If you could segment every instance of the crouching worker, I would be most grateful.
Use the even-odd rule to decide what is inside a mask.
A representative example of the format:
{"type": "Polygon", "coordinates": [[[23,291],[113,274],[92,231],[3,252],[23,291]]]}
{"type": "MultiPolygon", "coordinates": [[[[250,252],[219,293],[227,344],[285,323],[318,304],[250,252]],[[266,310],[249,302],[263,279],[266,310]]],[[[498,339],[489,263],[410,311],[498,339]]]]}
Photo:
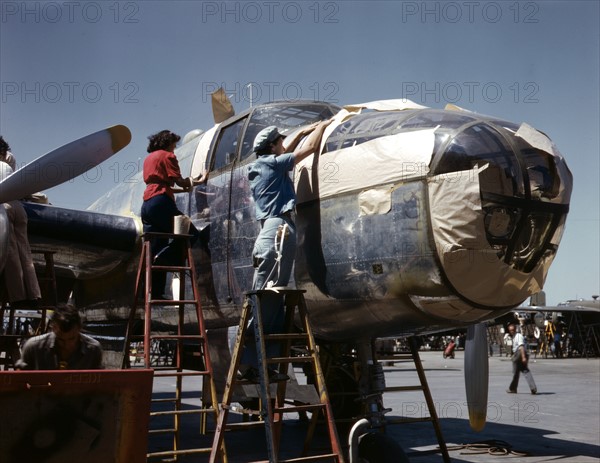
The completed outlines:
{"type": "Polygon", "coordinates": [[[82,322],[78,311],[74,306],[67,304],[58,304],[55,309],[50,321],[51,332],[29,339],[23,347],[21,359],[16,362],[16,368],[24,370],[76,370],[103,369],[102,350],[100,342],[81,332],[82,322]]]}

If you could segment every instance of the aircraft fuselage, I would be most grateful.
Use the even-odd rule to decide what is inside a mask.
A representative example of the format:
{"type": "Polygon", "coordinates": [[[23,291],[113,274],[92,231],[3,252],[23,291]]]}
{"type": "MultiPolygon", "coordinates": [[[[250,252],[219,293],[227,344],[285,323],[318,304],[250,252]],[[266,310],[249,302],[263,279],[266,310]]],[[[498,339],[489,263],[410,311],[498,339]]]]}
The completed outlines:
{"type": "MultiPolygon", "coordinates": [[[[209,328],[236,325],[245,291],[252,289],[252,249],[259,230],[247,177],[248,168],[255,158],[250,148],[256,133],[269,124],[292,131],[314,121],[336,116],[325,134],[320,153],[299,164],[293,173],[298,196],[295,217],[299,240],[294,275],[296,286],[304,290],[312,322],[318,337],[335,340],[411,334],[470,324],[499,316],[519,304],[542,287],[549,266],[556,253],[565,222],[571,188],[571,175],[560,154],[545,135],[524,124],[518,125],[464,111],[434,110],[416,106],[398,107],[400,100],[391,100],[391,108],[370,107],[344,109],[318,102],[273,103],[255,107],[218,125],[183,145],[177,152],[183,174],[198,175],[205,167],[210,171],[208,182],[188,194],[177,194],[177,205],[204,235],[194,248],[205,315],[209,328]]],[[[139,215],[144,184],[139,177],[131,184],[121,185],[94,204],[89,210],[119,215],[139,215]]],[[[130,263],[124,262],[121,269],[131,275],[139,256],[133,251],[130,263]]],[[[98,297],[86,301],[82,290],[79,307],[100,306],[98,297]]],[[[113,287],[113,306],[118,291],[113,287]]]]}

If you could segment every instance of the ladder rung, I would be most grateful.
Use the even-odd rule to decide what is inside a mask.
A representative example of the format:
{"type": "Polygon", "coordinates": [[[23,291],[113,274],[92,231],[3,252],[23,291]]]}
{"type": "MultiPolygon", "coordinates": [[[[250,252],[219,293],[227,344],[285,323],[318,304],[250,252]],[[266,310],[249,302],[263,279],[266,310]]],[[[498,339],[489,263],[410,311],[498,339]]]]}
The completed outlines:
{"type": "Polygon", "coordinates": [[[192,268],[188,266],[160,266],[152,265],[151,268],[153,270],[165,271],[172,272],[188,271],[192,268]]]}
{"type": "Polygon", "coordinates": [[[148,430],[148,433],[151,434],[167,434],[176,432],[176,430],[172,428],[170,429],[154,429],[148,430]]]}
{"type": "Polygon", "coordinates": [[[308,335],[305,333],[292,333],[290,334],[273,334],[265,335],[263,336],[265,340],[292,340],[296,339],[298,340],[307,339],[308,335]]]}
{"type": "Polygon", "coordinates": [[[310,356],[304,356],[302,357],[274,357],[266,360],[268,364],[283,363],[305,363],[314,362],[314,359],[310,356]]]}
{"type": "Polygon", "coordinates": [[[207,371],[189,372],[183,372],[161,373],[156,373],[156,368],[155,370],[154,377],[172,377],[170,376],[176,377],[197,376],[204,376],[209,374],[209,372],[207,371]]]}
{"type": "Polygon", "coordinates": [[[228,410],[231,412],[241,414],[247,414],[260,416],[261,412],[257,410],[252,409],[244,408],[240,406],[233,406],[223,403],[221,404],[220,404],[222,409],[224,410],[228,410]]]}
{"type": "MultiPolygon", "coordinates": [[[[334,458],[339,462],[339,455],[334,453],[330,454],[326,454],[310,456],[296,458],[288,459],[283,459],[285,460],[279,459],[278,462],[281,463],[296,463],[317,461],[329,459],[334,458]]],[[[269,463],[269,460],[257,460],[250,463],[269,463]]]]}
{"type": "Polygon", "coordinates": [[[215,410],[211,408],[200,408],[202,409],[184,410],[176,410],[168,411],[154,412],[150,412],[150,417],[165,416],[188,415],[195,414],[200,414],[215,413],[215,410]]]}
{"type": "Polygon", "coordinates": [[[257,427],[264,426],[265,422],[263,421],[247,421],[249,422],[245,422],[227,423],[225,426],[226,429],[232,431],[237,431],[244,430],[249,428],[253,428],[257,427]]]}
{"type": "Polygon", "coordinates": [[[206,338],[204,336],[200,335],[153,335],[149,337],[152,340],[156,339],[173,340],[198,340],[204,342],[206,338]]]}
{"type": "Polygon", "coordinates": [[[152,299],[148,301],[148,303],[154,305],[176,305],[191,304],[195,304],[198,302],[195,300],[169,300],[165,299],[165,300],[160,299],[154,300],[156,299],[152,299]]]}
{"type": "Polygon", "coordinates": [[[179,399],[175,398],[165,398],[161,399],[153,399],[152,398],[151,403],[170,403],[175,402],[179,399]]]}
{"type": "Polygon", "coordinates": [[[310,404],[298,406],[281,407],[277,407],[273,408],[273,412],[289,413],[305,411],[310,411],[325,408],[325,404],[317,403],[319,404],[310,404]]]}
{"type": "Polygon", "coordinates": [[[148,453],[146,458],[161,457],[168,456],[185,455],[189,455],[203,453],[210,453],[213,448],[197,448],[199,449],[194,449],[176,450],[160,452],[148,453]]]}
{"type": "MultiPolygon", "coordinates": [[[[222,412],[219,416],[217,428],[215,432],[215,442],[223,442],[223,433],[227,430],[247,429],[252,427],[263,426],[267,433],[267,444],[270,450],[276,449],[279,442],[279,435],[269,425],[276,415],[307,412],[315,413],[322,410],[326,415],[331,403],[325,391],[320,398],[320,402],[301,405],[294,405],[286,406],[280,403],[276,406],[266,407],[259,411],[245,409],[237,405],[231,405],[232,389],[237,384],[242,384],[251,382],[237,379],[235,372],[238,366],[240,352],[249,334],[245,330],[246,323],[253,314],[260,314],[260,292],[258,292],[258,304],[244,304],[240,324],[240,331],[234,350],[235,363],[230,369],[230,374],[227,379],[224,395],[224,401],[221,405],[222,412]],[[261,421],[248,421],[232,423],[227,422],[229,411],[248,414],[260,417],[261,421]]],[[[281,356],[267,358],[258,345],[260,369],[266,370],[266,365],[281,364],[311,364],[316,371],[316,380],[320,389],[324,389],[323,379],[321,374],[321,370],[306,317],[306,308],[301,290],[294,290],[288,289],[285,293],[292,298],[286,300],[286,323],[292,323],[294,316],[294,310],[298,310],[297,314],[302,319],[306,329],[307,333],[287,333],[265,334],[258,331],[262,337],[261,342],[268,341],[280,342],[285,341],[286,352],[282,352],[281,356]],[[299,349],[293,347],[293,340],[302,341],[303,347],[299,349]],[[301,356],[291,356],[295,352],[301,356]]],[[[331,460],[333,458],[339,463],[340,459],[340,443],[333,424],[333,417],[329,417],[327,424],[332,453],[282,460],[277,460],[283,463],[294,463],[331,460]]],[[[260,399],[264,402],[275,399],[271,395],[270,388],[263,383],[259,393],[260,399]]],[[[283,382],[278,385],[278,395],[285,396],[286,384],[283,382]]],[[[313,437],[312,432],[307,432],[305,446],[308,446],[313,437]]],[[[265,460],[260,460],[252,463],[269,463],[265,460]]],[[[263,382],[267,382],[268,378],[262,377],[263,382]]],[[[248,297],[255,293],[247,293],[248,297]]]]}
{"type": "MultiPolygon", "coordinates": [[[[188,235],[145,233],[142,251],[135,286],[134,303],[131,309],[126,341],[130,350],[133,346],[132,342],[142,341],[142,346],[135,353],[135,364],[141,359],[145,366],[147,357],[151,359],[147,368],[154,368],[154,377],[179,378],[174,383],[175,395],[168,394],[168,397],[151,400],[152,407],[157,410],[149,412],[149,417],[158,419],[169,416],[177,417],[187,415],[201,416],[201,431],[204,435],[207,414],[211,414],[217,419],[219,412],[218,407],[211,402],[210,406],[204,404],[200,407],[181,409],[182,377],[209,377],[211,397],[216,398],[209,356],[207,349],[208,342],[202,318],[202,305],[196,287],[192,295],[178,293],[173,295],[173,300],[154,299],[145,286],[145,279],[149,272],[171,272],[179,275],[181,284],[186,280],[193,285],[197,282],[197,278],[190,247],[188,235]],[[151,248],[149,238],[157,236],[186,239],[186,257],[176,265],[153,265],[150,254],[151,248]],[[178,329],[164,333],[146,331],[144,335],[133,335],[133,321],[141,306],[145,320],[152,317],[152,307],[163,307],[175,316],[179,313],[178,329]],[[210,371],[183,368],[181,363],[170,358],[174,353],[173,348],[163,354],[155,352],[152,345],[155,341],[163,341],[172,346],[184,344],[194,348],[194,361],[198,360],[198,368],[205,368],[210,371]],[[197,334],[181,334],[183,329],[183,311],[195,308],[197,316],[197,334]]],[[[159,430],[160,424],[152,422],[156,429],[150,429],[148,434],[172,434],[174,438],[173,447],[162,448],[157,451],[147,453],[147,458],[177,460],[179,456],[211,453],[212,447],[178,449],[181,430],[177,425],[159,430]]],[[[130,363],[123,361],[124,365],[131,367],[130,363]]],[[[202,392],[198,391],[198,396],[205,392],[202,386],[202,392]]],[[[150,326],[145,323],[145,329],[150,326]]]]}
{"type": "Polygon", "coordinates": [[[339,462],[339,455],[333,453],[330,454],[326,454],[310,456],[295,458],[290,459],[278,460],[279,463],[293,463],[308,462],[319,461],[334,458],[339,462]]]}
{"type": "Polygon", "coordinates": [[[410,391],[423,390],[423,387],[420,385],[417,385],[413,386],[400,386],[386,387],[383,392],[393,392],[406,391],[410,391]]]}

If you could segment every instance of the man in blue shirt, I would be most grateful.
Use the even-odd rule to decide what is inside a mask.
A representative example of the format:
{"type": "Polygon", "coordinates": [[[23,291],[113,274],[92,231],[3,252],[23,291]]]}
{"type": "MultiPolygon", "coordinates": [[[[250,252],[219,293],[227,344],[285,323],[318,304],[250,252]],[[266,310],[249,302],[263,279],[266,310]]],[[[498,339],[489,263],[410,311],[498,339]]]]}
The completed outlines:
{"type": "MultiPolygon", "coordinates": [[[[261,224],[261,230],[253,248],[254,272],[253,290],[262,290],[271,287],[284,287],[288,285],[294,261],[296,249],[296,230],[291,214],[295,206],[296,198],[293,182],[289,174],[297,163],[316,152],[325,129],[331,121],[323,121],[309,126],[299,131],[287,146],[283,144],[285,136],[280,133],[277,127],[270,126],[260,131],[255,138],[253,149],[258,159],[250,166],[248,175],[250,186],[256,209],[256,218],[261,224]],[[300,140],[310,133],[305,142],[296,150],[300,140]]],[[[261,310],[264,334],[281,332],[283,325],[282,296],[275,292],[263,293],[261,300],[261,310]]],[[[244,353],[243,363],[248,366],[242,378],[254,381],[258,379],[256,350],[250,344],[244,353]]],[[[288,380],[287,375],[270,371],[270,381],[288,380]]],[[[278,347],[278,343],[269,343],[266,348],[268,357],[273,355],[278,347]]]]}

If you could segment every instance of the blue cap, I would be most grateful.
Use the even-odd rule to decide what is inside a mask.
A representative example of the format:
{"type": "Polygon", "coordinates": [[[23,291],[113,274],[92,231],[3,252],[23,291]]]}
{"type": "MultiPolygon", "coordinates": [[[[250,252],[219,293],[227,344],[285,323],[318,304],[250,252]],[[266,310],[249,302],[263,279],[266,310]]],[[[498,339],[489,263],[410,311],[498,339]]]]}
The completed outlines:
{"type": "Polygon", "coordinates": [[[267,149],[271,143],[275,143],[280,137],[286,138],[284,137],[286,136],[281,134],[276,126],[269,126],[259,132],[255,138],[253,147],[253,151],[263,151],[267,149]]]}

